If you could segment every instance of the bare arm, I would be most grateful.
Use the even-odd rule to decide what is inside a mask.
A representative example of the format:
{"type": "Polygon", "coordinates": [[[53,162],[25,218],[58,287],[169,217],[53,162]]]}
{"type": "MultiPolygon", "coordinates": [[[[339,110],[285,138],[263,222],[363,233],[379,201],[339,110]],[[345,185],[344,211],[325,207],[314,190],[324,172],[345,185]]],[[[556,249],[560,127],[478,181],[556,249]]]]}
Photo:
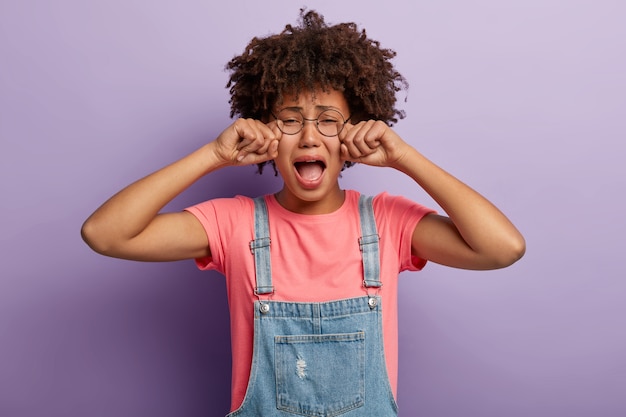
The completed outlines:
{"type": "Polygon", "coordinates": [[[84,240],[95,251],[105,255],[127,259],[151,261],[166,261],[209,256],[210,252],[205,231],[197,219],[188,212],[168,213],[159,213],[164,206],[200,178],[224,166],[253,164],[274,158],[277,152],[279,133],[273,125],[266,125],[258,121],[239,119],[228,128],[215,140],[183,158],[131,184],[113,196],[101,206],[84,222],[81,231],[84,240]]]}
{"type": "Polygon", "coordinates": [[[428,215],[419,222],[413,234],[412,247],[414,255],[445,265],[468,269],[492,269],[505,267],[517,261],[525,253],[525,242],[521,234],[502,212],[484,197],[430,161],[403,140],[383,122],[367,121],[354,126],[342,135],[342,151],[345,159],[377,166],[387,166],[392,167],[408,175],[436,201],[449,217],[434,215],[428,215]]]}

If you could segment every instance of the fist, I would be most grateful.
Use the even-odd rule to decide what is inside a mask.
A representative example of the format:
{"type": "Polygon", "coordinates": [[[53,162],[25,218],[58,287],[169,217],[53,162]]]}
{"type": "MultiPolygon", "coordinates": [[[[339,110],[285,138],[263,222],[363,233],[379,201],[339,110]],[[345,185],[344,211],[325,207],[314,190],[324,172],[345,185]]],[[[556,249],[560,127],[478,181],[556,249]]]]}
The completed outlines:
{"type": "Polygon", "coordinates": [[[244,165],[255,164],[267,161],[276,158],[278,151],[278,145],[281,134],[274,121],[267,124],[255,119],[238,119],[220,134],[216,140],[217,149],[221,159],[230,164],[235,165],[244,165]]]}

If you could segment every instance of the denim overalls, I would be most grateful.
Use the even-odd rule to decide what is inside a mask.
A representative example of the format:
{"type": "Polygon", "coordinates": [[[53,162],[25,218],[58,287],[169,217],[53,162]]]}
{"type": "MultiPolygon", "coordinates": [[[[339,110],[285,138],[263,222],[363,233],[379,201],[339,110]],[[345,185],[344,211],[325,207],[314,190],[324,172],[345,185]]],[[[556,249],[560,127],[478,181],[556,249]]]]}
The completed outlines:
{"type": "MultiPolygon", "coordinates": [[[[397,416],[397,408],[390,386],[385,364],[382,328],[382,309],[380,296],[375,295],[318,303],[305,303],[274,301],[268,299],[273,292],[270,258],[269,222],[265,200],[261,197],[255,200],[255,239],[249,243],[255,259],[257,288],[255,292],[260,299],[254,303],[254,345],[251,372],[245,397],[241,407],[226,417],[254,417],[305,416],[380,417],[397,416]]],[[[360,196],[359,207],[362,237],[355,241],[361,248],[364,272],[363,282],[364,288],[380,289],[378,236],[372,206],[372,197],[360,196]]]]}

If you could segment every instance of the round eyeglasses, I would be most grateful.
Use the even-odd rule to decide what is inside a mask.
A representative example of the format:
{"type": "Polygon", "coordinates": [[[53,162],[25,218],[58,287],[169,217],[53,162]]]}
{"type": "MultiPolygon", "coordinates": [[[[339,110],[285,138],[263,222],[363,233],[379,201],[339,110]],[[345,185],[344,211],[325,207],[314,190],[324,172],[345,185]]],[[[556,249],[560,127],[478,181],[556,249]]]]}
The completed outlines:
{"type": "Polygon", "coordinates": [[[314,119],[308,119],[303,116],[300,110],[295,109],[285,108],[276,115],[272,114],[277,121],[277,125],[281,132],[288,135],[295,135],[302,131],[306,121],[315,122],[316,129],[324,136],[331,137],[339,135],[350,118],[344,119],[343,115],[338,111],[333,109],[328,109],[324,110],[314,119]]]}

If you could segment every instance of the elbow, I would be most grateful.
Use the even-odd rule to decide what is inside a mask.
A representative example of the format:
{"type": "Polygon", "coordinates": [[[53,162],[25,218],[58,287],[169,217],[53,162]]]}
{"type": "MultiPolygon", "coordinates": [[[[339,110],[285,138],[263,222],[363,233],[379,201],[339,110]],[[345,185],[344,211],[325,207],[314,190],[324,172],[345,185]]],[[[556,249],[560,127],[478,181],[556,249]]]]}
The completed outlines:
{"type": "Polygon", "coordinates": [[[526,251],[526,245],[525,240],[522,235],[519,234],[511,238],[506,241],[501,243],[499,250],[493,260],[493,269],[498,269],[507,267],[515,263],[523,257],[526,251]]]}
{"type": "Polygon", "coordinates": [[[91,249],[97,253],[104,255],[110,256],[111,250],[111,246],[104,237],[106,235],[100,230],[101,228],[90,218],[85,221],[82,226],[80,232],[81,236],[83,240],[91,249]]]}

